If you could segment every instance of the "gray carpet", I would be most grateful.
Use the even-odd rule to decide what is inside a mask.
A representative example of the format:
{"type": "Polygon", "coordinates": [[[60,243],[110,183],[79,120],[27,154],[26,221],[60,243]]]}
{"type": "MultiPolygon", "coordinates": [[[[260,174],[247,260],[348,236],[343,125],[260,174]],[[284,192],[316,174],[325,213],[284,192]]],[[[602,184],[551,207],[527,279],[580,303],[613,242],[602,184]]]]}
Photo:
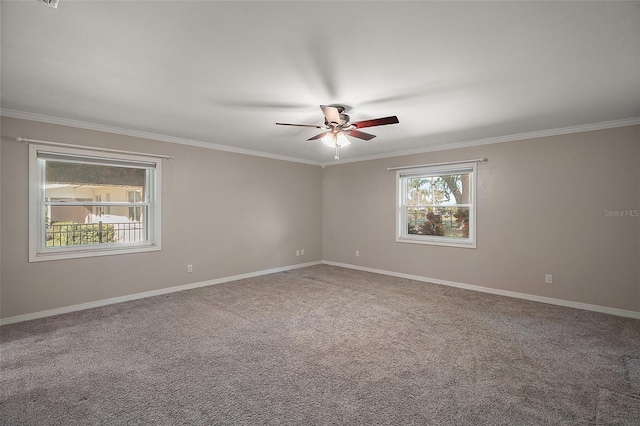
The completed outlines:
{"type": "Polygon", "coordinates": [[[640,424],[640,321],[328,266],[312,267],[1,327],[0,423],[4,425],[63,425],[118,424],[333,425],[549,425],[640,424]]]}

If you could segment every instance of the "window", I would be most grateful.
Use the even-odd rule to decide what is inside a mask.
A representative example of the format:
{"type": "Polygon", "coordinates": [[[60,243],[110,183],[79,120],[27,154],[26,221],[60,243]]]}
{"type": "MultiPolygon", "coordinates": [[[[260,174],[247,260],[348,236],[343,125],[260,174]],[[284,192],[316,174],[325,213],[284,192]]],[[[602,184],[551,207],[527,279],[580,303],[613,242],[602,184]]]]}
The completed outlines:
{"type": "Polygon", "coordinates": [[[157,250],[160,250],[160,159],[120,154],[96,153],[84,150],[46,146],[30,145],[30,185],[29,262],[157,250]]]}
{"type": "Polygon", "coordinates": [[[475,248],[476,162],[471,163],[431,166],[397,171],[398,204],[396,224],[397,228],[396,241],[402,242],[454,246],[475,248]]]}
{"type": "MultiPolygon", "coordinates": [[[[128,191],[128,200],[131,204],[135,204],[140,202],[142,198],[141,190],[134,190],[132,191],[128,191]]],[[[142,215],[140,207],[129,207],[129,219],[132,221],[140,221],[141,215],[142,215]]]]}
{"type": "MultiPolygon", "coordinates": [[[[96,212],[95,214],[99,216],[102,216],[104,213],[104,206],[103,208],[100,204],[99,206],[95,207],[96,212]]],[[[95,199],[96,203],[101,203],[102,199],[100,194],[99,194],[95,196],[95,199]]]]}

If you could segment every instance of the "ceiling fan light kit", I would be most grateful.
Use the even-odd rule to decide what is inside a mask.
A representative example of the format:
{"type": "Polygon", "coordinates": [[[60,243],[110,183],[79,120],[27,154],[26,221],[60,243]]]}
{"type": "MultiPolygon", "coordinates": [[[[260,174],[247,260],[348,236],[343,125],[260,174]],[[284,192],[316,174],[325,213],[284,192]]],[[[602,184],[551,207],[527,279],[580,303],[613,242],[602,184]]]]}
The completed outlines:
{"type": "Polygon", "coordinates": [[[325,133],[321,140],[324,144],[332,148],[337,145],[340,146],[345,146],[351,143],[348,139],[343,131],[336,132],[329,132],[325,133]]]}
{"type": "Polygon", "coordinates": [[[341,146],[346,146],[351,143],[346,135],[368,141],[372,139],[376,136],[356,129],[362,128],[399,123],[398,117],[394,116],[355,122],[351,123],[348,115],[344,113],[345,109],[344,106],[336,105],[331,106],[319,105],[324,115],[324,126],[300,124],[282,123],[275,123],[278,125],[297,126],[302,127],[325,128],[327,131],[314,136],[307,140],[314,140],[319,139],[326,145],[336,150],[334,158],[339,161],[339,150],[341,146]]]}
{"type": "Polygon", "coordinates": [[[326,145],[332,148],[335,148],[335,152],[334,159],[339,161],[340,149],[342,147],[351,144],[343,131],[334,131],[325,133],[320,140],[326,145]]]}

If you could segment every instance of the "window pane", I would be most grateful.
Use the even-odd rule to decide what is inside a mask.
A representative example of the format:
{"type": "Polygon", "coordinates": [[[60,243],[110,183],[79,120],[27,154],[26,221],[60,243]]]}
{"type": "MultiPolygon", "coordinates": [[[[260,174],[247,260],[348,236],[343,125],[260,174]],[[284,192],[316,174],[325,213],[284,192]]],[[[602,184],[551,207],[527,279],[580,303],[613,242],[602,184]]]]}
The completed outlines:
{"type": "MultiPolygon", "coordinates": [[[[45,172],[45,196],[47,202],[94,202],[99,203],[103,201],[110,202],[135,203],[143,202],[146,174],[146,170],[124,167],[70,163],[55,161],[47,161],[45,172]]],[[[114,206],[106,208],[102,206],[77,206],[73,208],[66,208],[52,207],[49,217],[51,222],[65,222],[84,223],[141,221],[142,213],[142,207],[114,206]],[[110,218],[103,217],[108,213],[110,218]]]]}
{"type": "Polygon", "coordinates": [[[46,163],[46,182],[67,183],[71,184],[76,183],[99,185],[121,185],[144,186],[145,180],[145,168],[139,168],[88,164],[72,162],[56,161],[48,160],[46,163]]]}
{"type": "Polygon", "coordinates": [[[437,236],[455,238],[469,238],[469,208],[465,207],[452,207],[445,206],[441,207],[416,208],[408,207],[407,214],[408,234],[430,236],[430,237],[437,236]]]}
{"type": "MultiPolygon", "coordinates": [[[[130,220],[138,222],[142,220],[142,211],[140,207],[129,207],[128,212],[128,216],[130,220]]],[[[131,191],[127,191],[128,202],[133,203],[137,203],[142,201],[142,192],[139,190],[135,190],[131,191]]]]}
{"type": "Polygon", "coordinates": [[[128,201],[128,191],[138,191],[141,196],[135,201],[141,201],[144,194],[146,170],[126,167],[111,166],[84,164],[55,161],[46,161],[45,176],[45,196],[48,201],[58,200],[63,201],[77,201],[82,199],[96,201],[100,201],[103,194],[110,193],[110,201],[128,201]]]}
{"type": "Polygon", "coordinates": [[[431,178],[426,178],[416,177],[407,179],[407,205],[435,204],[431,182],[431,178]]]}
{"type": "Polygon", "coordinates": [[[467,204],[471,204],[471,184],[470,173],[463,173],[461,174],[451,174],[435,176],[420,176],[407,178],[407,205],[446,205],[467,204]]]}
{"type": "MultiPolygon", "coordinates": [[[[48,206],[45,226],[46,230],[45,247],[59,247],[81,245],[129,243],[147,241],[145,225],[138,221],[132,221],[125,217],[112,215],[103,215],[97,218],[92,212],[97,206],[79,206],[48,206]],[[54,220],[57,218],[65,218],[62,220],[54,220]],[[94,219],[88,221],[88,218],[94,219]]],[[[147,207],[135,207],[140,210],[141,217],[147,211],[147,207]]],[[[122,209],[126,211],[129,207],[113,207],[113,210],[122,209]]]]}

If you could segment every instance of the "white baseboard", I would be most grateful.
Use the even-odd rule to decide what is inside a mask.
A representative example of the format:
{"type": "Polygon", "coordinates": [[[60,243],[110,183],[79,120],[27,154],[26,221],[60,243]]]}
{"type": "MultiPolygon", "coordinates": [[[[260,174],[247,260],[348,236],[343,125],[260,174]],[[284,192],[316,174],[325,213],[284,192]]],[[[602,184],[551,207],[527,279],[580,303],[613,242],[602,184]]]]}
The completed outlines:
{"type": "Polygon", "coordinates": [[[407,274],[390,271],[371,268],[361,266],[330,261],[322,261],[323,264],[341,267],[397,277],[443,285],[487,293],[550,304],[579,309],[609,314],[619,316],[640,319],[640,312],[620,309],[571,301],[504,290],[497,289],[462,283],[407,274]]]}
{"type": "Polygon", "coordinates": [[[322,264],[341,267],[409,279],[417,281],[426,282],[515,298],[585,310],[632,318],[640,320],[640,312],[570,301],[503,290],[408,274],[324,260],[269,269],[177,286],[96,301],[43,311],[0,319],[0,326],[88,309],[119,303],[192,289],[208,286],[301,268],[322,264]]]}
{"type": "Polygon", "coordinates": [[[101,300],[75,305],[43,311],[0,319],[0,326],[57,315],[93,308],[135,300],[150,297],[213,285],[275,273],[321,264],[323,261],[314,261],[305,263],[275,268],[220,278],[178,286],[171,287],[101,300]]]}

